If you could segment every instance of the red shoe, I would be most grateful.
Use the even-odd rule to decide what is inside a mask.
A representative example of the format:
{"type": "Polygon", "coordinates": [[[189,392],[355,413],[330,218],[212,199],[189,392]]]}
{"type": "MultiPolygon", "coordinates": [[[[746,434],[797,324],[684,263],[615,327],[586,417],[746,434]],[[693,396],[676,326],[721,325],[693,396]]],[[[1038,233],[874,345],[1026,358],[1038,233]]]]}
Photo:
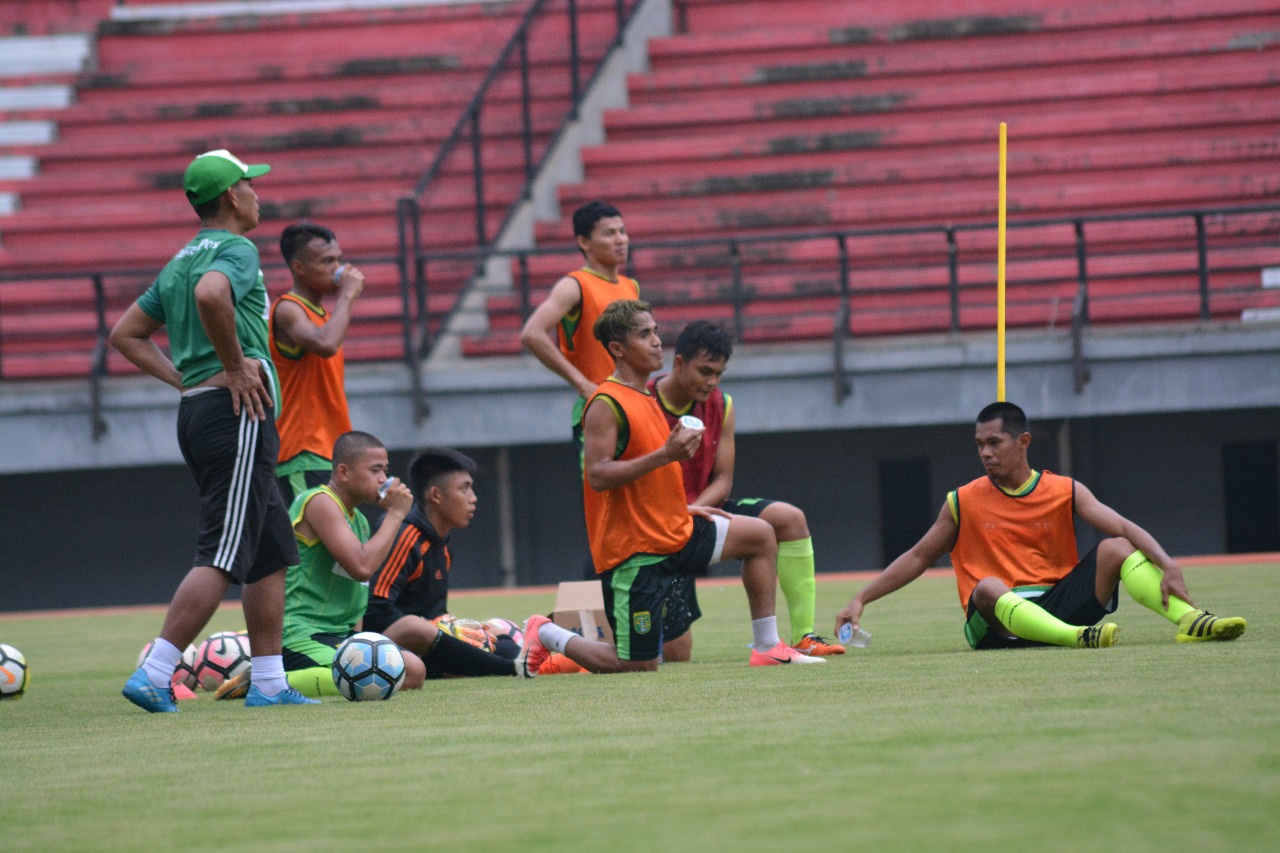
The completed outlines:
{"type": "Polygon", "coordinates": [[[813,633],[808,633],[797,643],[792,648],[808,656],[826,656],[843,655],[847,652],[844,646],[827,640],[813,633]]]}
{"type": "Polygon", "coordinates": [[[563,654],[557,653],[550,653],[540,666],[537,672],[539,676],[559,674],[585,673],[586,669],[563,654]]]}
{"type": "Polygon", "coordinates": [[[550,654],[549,650],[543,645],[538,635],[538,628],[552,620],[544,616],[535,614],[529,617],[524,627],[524,641],[515,662],[517,678],[533,678],[538,675],[540,667],[550,654]]]}
{"type": "Polygon", "coordinates": [[[824,658],[805,655],[782,642],[781,641],[767,651],[762,653],[753,648],[751,654],[749,662],[749,666],[770,666],[790,664],[822,664],[826,662],[824,658]]]}

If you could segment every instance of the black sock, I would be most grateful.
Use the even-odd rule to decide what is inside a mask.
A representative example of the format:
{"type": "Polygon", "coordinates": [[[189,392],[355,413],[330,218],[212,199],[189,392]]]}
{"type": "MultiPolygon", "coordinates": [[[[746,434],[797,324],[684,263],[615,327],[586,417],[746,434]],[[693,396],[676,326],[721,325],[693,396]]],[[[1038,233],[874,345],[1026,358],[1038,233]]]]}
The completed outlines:
{"type": "Polygon", "coordinates": [[[474,676],[498,675],[515,676],[515,666],[513,661],[490,653],[455,638],[441,631],[425,657],[424,661],[430,671],[451,675],[474,676]]]}
{"type": "Polygon", "coordinates": [[[509,635],[504,634],[497,637],[495,643],[494,655],[513,661],[518,657],[521,646],[509,635]]]}

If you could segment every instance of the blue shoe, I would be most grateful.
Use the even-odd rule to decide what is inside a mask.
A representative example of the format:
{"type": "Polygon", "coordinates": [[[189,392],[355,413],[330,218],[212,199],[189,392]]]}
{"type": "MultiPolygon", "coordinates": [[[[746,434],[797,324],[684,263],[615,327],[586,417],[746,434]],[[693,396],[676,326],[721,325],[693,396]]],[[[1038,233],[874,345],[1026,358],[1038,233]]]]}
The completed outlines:
{"type": "Polygon", "coordinates": [[[144,669],[139,667],[127,681],[122,691],[122,695],[136,705],[151,713],[170,713],[179,711],[172,689],[158,689],[152,686],[144,669]]]}
{"type": "Polygon", "coordinates": [[[260,707],[276,705],[319,705],[320,701],[306,697],[292,687],[286,688],[274,696],[266,696],[256,684],[250,686],[244,702],[245,707],[260,707]]]}

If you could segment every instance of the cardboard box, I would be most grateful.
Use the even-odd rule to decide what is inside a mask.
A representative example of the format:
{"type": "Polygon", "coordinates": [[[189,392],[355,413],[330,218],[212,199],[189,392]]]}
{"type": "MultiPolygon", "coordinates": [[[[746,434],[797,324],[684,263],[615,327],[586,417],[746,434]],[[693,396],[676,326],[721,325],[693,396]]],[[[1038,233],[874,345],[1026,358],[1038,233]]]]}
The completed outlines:
{"type": "Polygon", "coordinates": [[[552,617],[553,622],[586,638],[613,644],[614,637],[605,615],[601,581],[582,581],[578,582],[563,582],[559,584],[552,617]]]}

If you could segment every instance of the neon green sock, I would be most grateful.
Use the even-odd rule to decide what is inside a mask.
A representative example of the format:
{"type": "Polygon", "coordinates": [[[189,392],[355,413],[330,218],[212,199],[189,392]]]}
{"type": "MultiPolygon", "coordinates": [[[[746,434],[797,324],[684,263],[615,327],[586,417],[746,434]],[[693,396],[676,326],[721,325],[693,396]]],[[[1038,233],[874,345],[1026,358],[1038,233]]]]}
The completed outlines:
{"type": "Polygon", "coordinates": [[[814,631],[816,583],[813,546],[811,536],[803,539],[780,542],[778,546],[777,576],[788,607],[790,624],[791,644],[796,644],[807,634],[814,631]]]}
{"type": "Polygon", "coordinates": [[[1161,570],[1154,566],[1141,551],[1135,551],[1125,559],[1120,568],[1120,578],[1126,590],[1134,601],[1164,617],[1175,624],[1187,613],[1196,609],[1192,605],[1170,594],[1168,609],[1162,607],[1160,586],[1163,578],[1161,570]]]}
{"type": "Polygon", "coordinates": [[[316,667],[286,672],[286,677],[291,687],[306,696],[313,698],[319,698],[323,696],[339,696],[340,694],[334,681],[331,667],[316,667]]]}
{"type": "Polygon", "coordinates": [[[995,616],[1013,634],[1023,639],[1060,646],[1076,647],[1079,628],[1063,622],[1032,601],[1025,599],[1013,592],[1002,594],[995,604],[995,616]]]}

